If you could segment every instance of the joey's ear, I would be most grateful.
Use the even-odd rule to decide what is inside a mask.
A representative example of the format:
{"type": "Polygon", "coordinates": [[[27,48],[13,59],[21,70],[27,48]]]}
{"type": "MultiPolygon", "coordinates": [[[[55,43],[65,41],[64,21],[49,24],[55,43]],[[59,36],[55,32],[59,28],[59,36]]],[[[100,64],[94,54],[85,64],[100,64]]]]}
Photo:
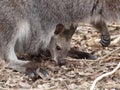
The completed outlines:
{"type": "Polygon", "coordinates": [[[56,35],[62,33],[64,30],[64,25],[62,24],[57,24],[54,34],[55,33],[56,35]]]}

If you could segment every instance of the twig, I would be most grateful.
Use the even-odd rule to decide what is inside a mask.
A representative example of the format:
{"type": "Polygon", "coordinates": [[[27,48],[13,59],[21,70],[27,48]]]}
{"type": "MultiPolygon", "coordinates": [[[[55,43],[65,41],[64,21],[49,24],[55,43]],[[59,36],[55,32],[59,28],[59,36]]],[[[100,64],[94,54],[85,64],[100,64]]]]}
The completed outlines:
{"type": "Polygon", "coordinates": [[[45,88],[45,90],[49,90],[56,89],[58,87],[58,83],[57,82],[54,86],[47,88],[45,88]]]}
{"type": "Polygon", "coordinates": [[[0,90],[12,90],[14,89],[6,88],[0,87],[0,90]]]}
{"type": "Polygon", "coordinates": [[[114,27],[112,28],[120,27],[120,25],[115,24],[117,25],[110,25],[110,24],[106,26],[110,27],[114,27]]]}
{"type": "MultiPolygon", "coordinates": [[[[89,69],[93,72],[95,71],[91,68],[92,66],[91,65],[87,63],[85,59],[83,59],[81,60],[85,63],[83,64],[86,64],[89,69]]],[[[93,61],[93,60],[92,59],[92,61],[93,61]]]]}
{"type": "Polygon", "coordinates": [[[67,90],[71,90],[70,89],[65,81],[62,80],[61,82],[63,82],[63,83],[67,89],[67,90]]]}
{"type": "Polygon", "coordinates": [[[112,39],[116,39],[114,38],[120,37],[120,34],[116,35],[112,35],[111,38],[112,39]]]}
{"type": "Polygon", "coordinates": [[[104,62],[106,62],[112,60],[120,60],[120,57],[110,57],[106,59],[103,61],[102,59],[101,63],[104,62]]]}
{"type": "Polygon", "coordinates": [[[104,56],[103,57],[98,59],[100,62],[101,64],[102,60],[103,60],[112,54],[120,50],[120,47],[118,47],[118,48],[114,50],[108,54],[104,56]]]}
{"type": "Polygon", "coordinates": [[[98,77],[94,80],[92,85],[90,89],[90,90],[94,90],[96,83],[103,78],[113,74],[114,73],[120,68],[120,61],[119,63],[115,69],[114,69],[110,72],[104,74],[98,77]]]}
{"type": "MultiPolygon", "coordinates": [[[[51,79],[54,81],[59,81],[59,83],[64,84],[67,90],[71,90],[70,89],[65,81],[61,78],[57,79],[51,79]]],[[[58,86],[58,85],[57,84],[57,86],[58,86]]],[[[51,89],[51,88],[50,87],[50,89],[51,89]]]]}
{"type": "Polygon", "coordinates": [[[118,37],[111,42],[111,45],[116,45],[119,41],[120,43],[120,36],[118,37]]]}

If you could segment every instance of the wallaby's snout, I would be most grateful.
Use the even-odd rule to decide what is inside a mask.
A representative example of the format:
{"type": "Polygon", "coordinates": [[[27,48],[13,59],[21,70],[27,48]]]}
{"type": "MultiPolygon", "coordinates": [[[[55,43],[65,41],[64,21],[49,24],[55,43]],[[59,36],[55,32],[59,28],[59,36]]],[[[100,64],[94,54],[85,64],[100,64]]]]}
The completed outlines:
{"type": "Polygon", "coordinates": [[[77,25],[75,24],[71,24],[70,28],[68,29],[67,30],[63,24],[58,24],[56,27],[54,35],[51,39],[50,45],[49,46],[49,50],[51,54],[52,58],[52,60],[54,60],[59,66],[60,64],[60,66],[65,64],[65,59],[69,50],[70,50],[70,43],[73,35],[77,27],[77,25]]]}

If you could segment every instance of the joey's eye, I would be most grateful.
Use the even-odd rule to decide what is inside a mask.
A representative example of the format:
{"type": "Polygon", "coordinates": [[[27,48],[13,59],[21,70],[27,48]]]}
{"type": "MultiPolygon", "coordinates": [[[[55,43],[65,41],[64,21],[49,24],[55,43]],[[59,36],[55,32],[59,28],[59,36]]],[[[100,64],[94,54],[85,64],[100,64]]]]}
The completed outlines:
{"type": "Polygon", "coordinates": [[[61,47],[57,45],[56,48],[56,50],[61,50],[61,47]]]}

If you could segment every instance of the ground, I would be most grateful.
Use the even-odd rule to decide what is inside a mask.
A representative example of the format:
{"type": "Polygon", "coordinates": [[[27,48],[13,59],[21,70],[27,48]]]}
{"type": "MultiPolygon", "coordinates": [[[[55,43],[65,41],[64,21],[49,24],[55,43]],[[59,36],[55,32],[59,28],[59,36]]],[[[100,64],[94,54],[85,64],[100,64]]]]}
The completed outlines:
{"type": "MultiPolygon", "coordinates": [[[[42,60],[41,65],[41,67],[44,67],[49,73],[49,79],[47,78],[42,77],[42,75],[40,75],[41,77],[34,81],[26,75],[12,70],[8,68],[7,67],[8,64],[6,62],[2,61],[0,63],[0,90],[11,90],[9,89],[15,90],[17,89],[22,90],[20,89],[30,90],[34,89],[35,90],[90,90],[90,87],[95,79],[99,76],[105,73],[112,71],[117,65],[120,61],[120,49],[118,51],[118,49],[120,46],[120,28],[112,24],[113,25],[109,25],[109,29],[111,36],[112,40],[112,44],[109,47],[105,48],[104,48],[98,43],[100,34],[91,26],[89,25],[80,24],[79,28],[78,29],[74,35],[72,39],[71,46],[79,50],[88,52],[94,54],[98,56],[98,59],[96,60],[75,59],[68,57],[66,60],[67,64],[61,67],[55,66],[53,62],[50,59],[46,58],[46,60],[42,60]]],[[[120,90],[120,69],[118,69],[115,73],[111,75],[104,78],[98,82],[97,81],[96,90],[120,90]]],[[[36,59],[40,59],[42,58],[38,58],[36,59]]]]}

